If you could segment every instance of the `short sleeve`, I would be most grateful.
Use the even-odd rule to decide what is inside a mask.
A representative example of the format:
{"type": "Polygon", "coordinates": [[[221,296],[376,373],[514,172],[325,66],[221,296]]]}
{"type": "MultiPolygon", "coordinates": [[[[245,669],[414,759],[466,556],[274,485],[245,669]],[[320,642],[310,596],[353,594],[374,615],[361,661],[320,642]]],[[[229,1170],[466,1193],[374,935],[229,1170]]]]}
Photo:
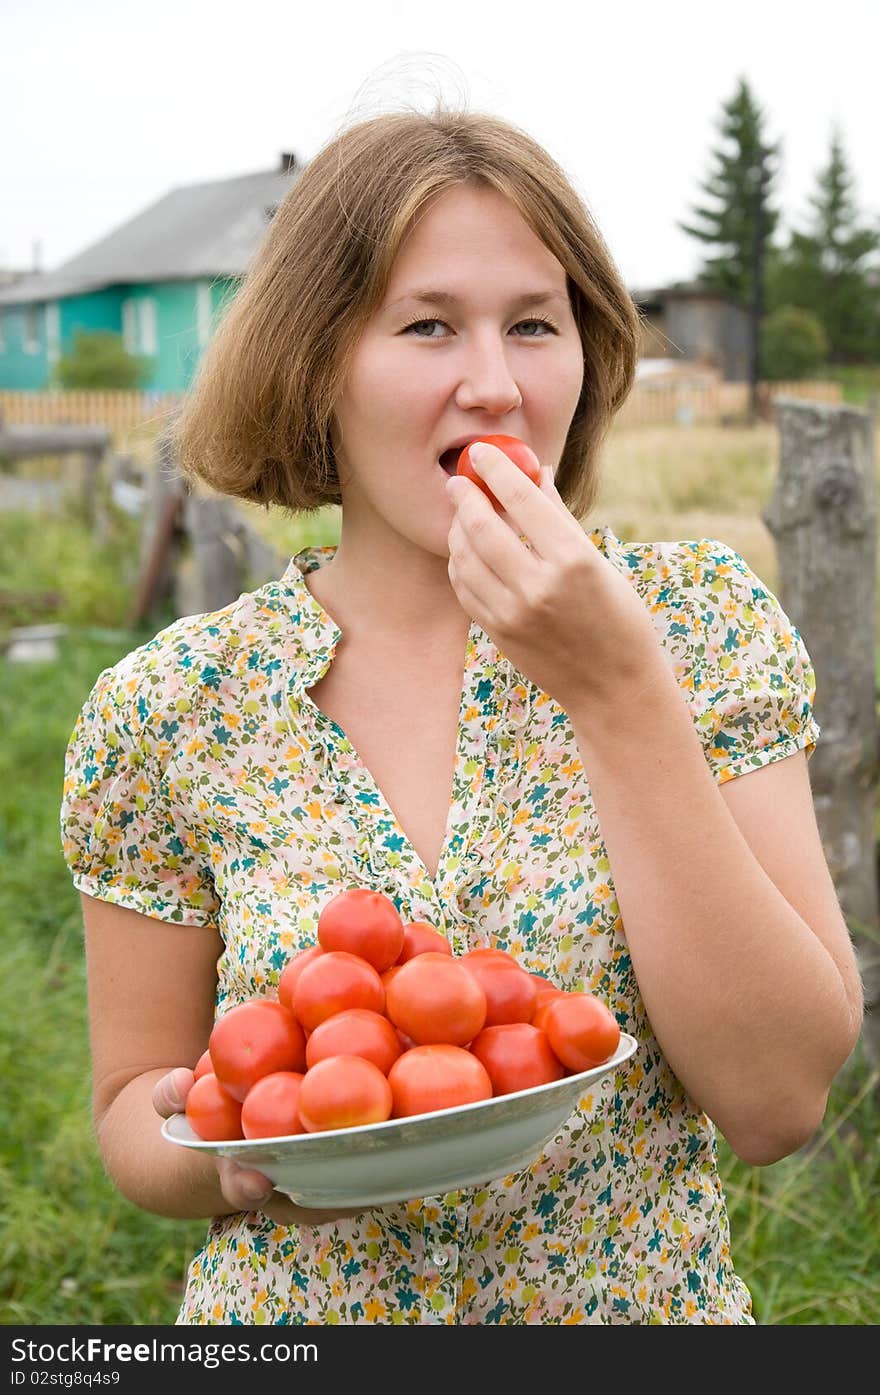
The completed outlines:
{"type": "Polygon", "coordinates": [[[210,849],[162,777],[151,741],[138,714],[146,711],[143,699],[133,697],[131,680],[123,682],[116,667],[101,673],[78,716],[66,752],[60,821],[63,854],[77,889],[95,898],[129,908],[156,919],[190,925],[215,925],[219,904],[210,869],[210,849]]]}
{"type": "Polygon", "coordinates": [[[719,784],[804,749],[809,760],[822,733],[813,713],[816,690],[814,668],[802,637],[776,598],[736,550],[714,539],[703,539],[690,558],[686,608],[691,612],[692,663],[690,681],[697,725],[711,769],[719,784]]]}

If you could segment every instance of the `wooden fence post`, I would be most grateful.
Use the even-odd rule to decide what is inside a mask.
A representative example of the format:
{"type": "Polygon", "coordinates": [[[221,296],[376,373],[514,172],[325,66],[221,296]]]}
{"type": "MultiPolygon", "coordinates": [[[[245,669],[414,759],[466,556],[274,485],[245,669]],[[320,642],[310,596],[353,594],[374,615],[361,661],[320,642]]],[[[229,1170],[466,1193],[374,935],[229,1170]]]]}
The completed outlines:
{"type": "Polygon", "coordinates": [[[128,619],[130,626],[136,626],[155,614],[158,606],[173,592],[178,563],[179,546],[182,535],[182,517],[186,483],[178,467],[175,454],[166,431],[157,438],[153,467],[147,476],[147,500],[142,522],[138,581],[128,619]]]}
{"type": "Polygon", "coordinates": [[[205,496],[193,493],[185,499],[185,528],[191,544],[195,569],[195,577],[187,608],[194,607],[191,613],[211,612],[223,608],[238,598],[244,589],[246,558],[243,523],[236,517],[230,501],[222,496],[205,496]]]}
{"type": "Polygon", "coordinates": [[[814,665],[817,686],[815,715],[823,732],[808,766],[817,822],[840,905],[851,931],[863,979],[867,1008],[862,1040],[870,1062],[880,1065],[880,935],[877,847],[875,828],[878,774],[878,727],[876,665],[877,627],[877,535],[873,417],[862,410],[778,396],[775,405],[781,440],[781,458],[775,493],[762,517],[777,544],[779,601],[801,633],[814,665]]]}

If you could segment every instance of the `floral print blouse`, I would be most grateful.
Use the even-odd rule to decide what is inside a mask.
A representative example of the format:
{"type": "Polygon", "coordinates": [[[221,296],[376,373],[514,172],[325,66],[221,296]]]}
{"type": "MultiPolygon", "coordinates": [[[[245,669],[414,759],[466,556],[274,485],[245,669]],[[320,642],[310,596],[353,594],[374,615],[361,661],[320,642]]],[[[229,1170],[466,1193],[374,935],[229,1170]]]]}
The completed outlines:
{"type": "MultiPolygon", "coordinates": [[[[63,851],[76,887],[90,895],[181,926],[217,926],[222,936],[215,1012],[273,988],[287,959],[315,940],[318,910],[343,887],[364,886],[390,895],[404,920],[425,920],[449,936],[455,953],[492,943],[565,988],[598,994],[640,1045],[634,1055],[581,1100],[555,1139],[529,1167],[481,1186],[382,1207],[321,1227],[278,1225],[259,1211],[216,1217],[191,1262],[177,1324],[589,1324],[753,1324],[750,1294],[734,1268],[712,1123],[691,1101],[659,1050],[639,995],[602,834],[567,713],[517,672],[475,622],[467,638],[452,801],[437,875],[433,881],[345,732],[316,706],[308,692],[331,664],[341,633],[302,579],[332,556],[334,547],[312,547],[295,556],[282,576],[214,613],[182,617],[99,676],[77,719],[67,751],[61,816],[63,851]]],[[[817,743],[814,673],[803,640],[772,594],[734,549],[717,540],[624,543],[605,525],[587,533],[602,554],[631,581],[651,615],[718,784],[817,743]]]]}

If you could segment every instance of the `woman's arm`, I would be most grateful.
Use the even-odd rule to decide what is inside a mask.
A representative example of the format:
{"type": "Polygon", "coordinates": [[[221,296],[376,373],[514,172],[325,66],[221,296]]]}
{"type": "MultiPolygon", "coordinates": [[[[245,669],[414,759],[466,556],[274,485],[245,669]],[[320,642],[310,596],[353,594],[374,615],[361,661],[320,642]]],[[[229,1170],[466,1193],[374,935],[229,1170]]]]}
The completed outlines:
{"type": "Polygon", "coordinates": [[[197,1153],[172,1146],[160,1135],[162,1121],[152,1104],[153,1086],[169,1071],[180,1065],[194,1066],[206,1046],[213,1023],[217,960],[224,946],[216,929],[172,924],[81,894],[85,929],[93,1087],[93,1111],[97,1142],[110,1177],[127,1199],[147,1210],[171,1217],[204,1217],[232,1213],[235,1208],[223,1198],[216,1162],[197,1153]]]}
{"type": "Polygon", "coordinates": [[[830,1084],[857,1042],[862,1019],[861,983],[843,916],[800,915],[768,876],[748,845],[716,784],[676,678],[661,655],[654,681],[638,693],[617,695],[612,711],[596,703],[571,718],[607,850],[632,962],[650,1023],[669,1064],[697,1105],[711,1117],[740,1158],[754,1165],[773,1163],[812,1138],[824,1115],[830,1084]]]}
{"type": "Polygon", "coordinates": [[[224,943],[215,929],[168,923],[83,895],[93,1079],[93,1107],[97,1142],[108,1173],[120,1192],[142,1209],[172,1218],[206,1218],[252,1211],[261,1211],[279,1224],[324,1225],[359,1212],[298,1207],[286,1194],[275,1191],[263,1173],[222,1157],[209,1157],[169,1144],[161,1135],[162,1118],[184,1109],[186,1096],[193,1083],[192,1069],[207,1045],[214,1019],[218,959],[224,943]]]}

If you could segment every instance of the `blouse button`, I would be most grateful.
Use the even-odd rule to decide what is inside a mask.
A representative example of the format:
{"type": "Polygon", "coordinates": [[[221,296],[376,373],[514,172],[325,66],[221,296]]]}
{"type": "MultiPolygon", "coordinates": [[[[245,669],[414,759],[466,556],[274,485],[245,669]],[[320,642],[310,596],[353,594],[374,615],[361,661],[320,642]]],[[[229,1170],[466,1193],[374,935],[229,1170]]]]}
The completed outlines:
{"type": "Polygon", "coordinates": [[[434,1265],[438,1270],[442,1270],[449,1264],[451,1257],[450,1252],[446,1249],[437,1248],[432,1254],[431,1258],[434,1265]]]}

